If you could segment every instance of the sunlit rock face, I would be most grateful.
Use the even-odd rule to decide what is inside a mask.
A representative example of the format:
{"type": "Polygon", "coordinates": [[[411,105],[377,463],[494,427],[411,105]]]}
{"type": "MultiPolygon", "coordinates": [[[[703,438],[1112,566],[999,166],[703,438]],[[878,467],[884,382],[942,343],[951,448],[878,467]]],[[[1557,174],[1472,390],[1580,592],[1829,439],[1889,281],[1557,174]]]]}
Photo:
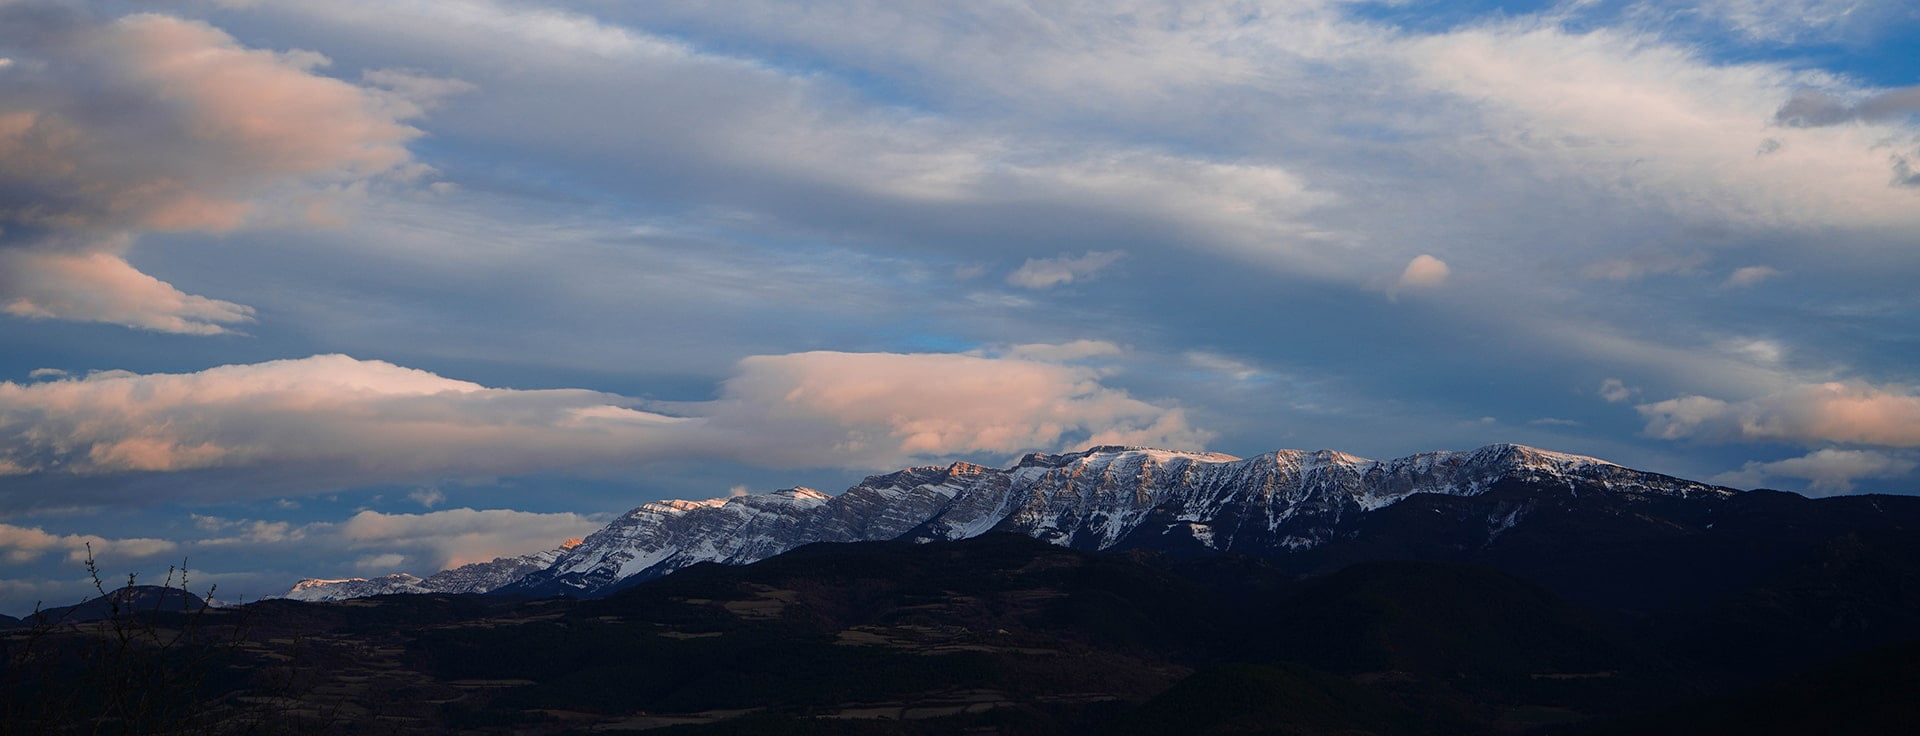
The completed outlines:
{"type": "Polygon", "coordinates": [[[306,601],[327,601],[392,594],[419,593],[483,593],[495,590],[548,567],[564,552],[582,543],[578,539],[566,542],[559,548],[529,555],[497,558],[488,562],[474,563],[442,571],[423,579],[410,574],[399,573],[373,578],[325,579],[307,579],[299,581],[288,592],[276,597],[306,601]]]}
{"type": "Polygon", "coordinates": [[[744,565],[811,542],[960,539],[995,531],[1019,533],[1089,551],[1137,546],[1274,554],[1314,548],[1330,540],[1344,519],[1386,507],[1417,493],[1476,496],[1505,483],[1523,483],[1536,493],[1571,495],[1605,493],[1682,497],[1722,497],[1734,491],[1630,469],[1596,459],[1504,444],[1466,452],[1434,452],[1378,462],[1334,451],[1282,450],[1244,459],[1218,454],[1107,446],[1071,454],[1030,454],[1009,469],[994,469],[966,463],[914,468],[870,477],[835,497],[805,488],[711,500],[653,502],[632,510],[538,570],[496,590],[515,593],[591,595],[663,575],[702,561],[744,565]]]}
{"type": "MultiPolygon", "coordinates": [[[[1431,452],[1379,462],[1331,450],[1280,450],[1245,459],[1214,453],[1106,446],[1075,453],[1027,455],[1011,468],[997,469],[966,463],[912,468],[868,478],[836,496],[805,488],[698,501],[649,502],[623,515],[595,534],[546,552],[461,566],[422,579],[405,573],[368,579],[302,580],[282,597],[304,600],[332,600],[395,593],[488,593],[593,595],[663,575],[700,562],[746,564],[813,542],[962,539],[990,532],[1013,532],[1088,551],[1141,546],[1194,552],[1225,551],[1270,555],[1314,549],[1351,530],[1351,521],[1417,494],[1476,496],[1502,486],[1523,487],[1530,496],[1608,494],[1625,497],[1724,498],[1733,490],[1625,468],[1602,460],[1501,443],[1466,452],[1431,452]]],[[[1491,535],[1520,522],[1526,510],[1518,507],[1489,522],[1491,535]]]]}

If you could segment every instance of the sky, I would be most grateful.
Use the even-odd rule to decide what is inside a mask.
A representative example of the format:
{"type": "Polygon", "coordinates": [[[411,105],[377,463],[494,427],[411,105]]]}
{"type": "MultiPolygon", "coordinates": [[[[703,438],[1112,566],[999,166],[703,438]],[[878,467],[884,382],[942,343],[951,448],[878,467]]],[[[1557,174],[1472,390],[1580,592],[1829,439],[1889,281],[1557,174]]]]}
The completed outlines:
{"type": "Polygon", "coordinates": [[[715,497],[804,485],[836,493],[869,473],[962,460],[1006,467],[1024,453],[1123,444],[1233,453],[1332,448],[1376,459],[1513,441],[1698,480],[1819,495],[1920,492],[1920,56],[1920,9],[1905,0],[1709,0],[1702,2],[756,2],[461,0],[0,0],[0,614],[81,600],[88,545],[109,583],[187,568],[190,587],[239,601],[283,591],[299,578],[414,573],[550,548],[650,499],[715,497]]]}

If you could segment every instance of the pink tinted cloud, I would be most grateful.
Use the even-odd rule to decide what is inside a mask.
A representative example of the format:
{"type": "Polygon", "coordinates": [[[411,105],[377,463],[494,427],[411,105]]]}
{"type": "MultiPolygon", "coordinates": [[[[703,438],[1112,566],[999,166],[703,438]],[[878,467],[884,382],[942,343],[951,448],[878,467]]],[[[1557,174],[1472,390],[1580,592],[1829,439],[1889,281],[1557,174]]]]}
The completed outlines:
{"type": "Polygon", "coordinates": [[[610,405],[622,398],[583,390],[519,391],[484,387],[382,362],[329,355],[256,364],[224,366],[189,374],[96,373],[82,378],[0,386],[0,457],[24,473],[56,473],[81,476],[241,467],[323,469],[335,479],[401,479],[419,476],[509,474],[582,462],[601,463],[658,443],[658,433],[676,420],[610,405]]]}
{"type": "MultiPolygon", "coordinates": [[[[181,482],[172,493],[218,498],[308,493],[382,482],[414,482],[563,470],[590,474],[629,470],[660,459],[717,458],[766,467],[895,467],[912,461],[978,453],[1003,455],[1097,444],[1139,444],[1198,449],[1211,435],[1190,425],[1180,408],[1143,401],[1102,383],[1097,368],[972,354],[817,353],[750,357],[742,361],[716,401],[673,405],[673,417],[630,397],[576,389],[524,390],[493,388],[382,362],[333,355],[219,367],[188,374],[102,373],[26,383],[0,382],[0,472],[26,478],[63,477],[65,486],[86,490],[85,478],[99,479],[99,502],[122,500],[111,481],[137,475],[244,470],[244,483],[181,482]]],[[[52,502],[10,495],[0,486],[0,509],[52,502]]],[[[89,502],[78,495],[61,502],[89,502]]]]}
{"type": "Polygon", "coordinates": [[[149,538],[111,539],[89,534],[51,534],[38,527],[24,527],[0,522],[0,560],[15,563],[31,562],[50,552],[63,553],[69,562],[84,561],[90,552],[97,557],[149,557],[174,551],[179,545],[169,540],[149,538]]]}
{"type": "Polygon", "coordinates": [[[259,188],[303,177],[357,179],[388,171],[410,159],[404,144],[420,132],[396,119],[397,108],[374,91],[313,72],[327,61],[316,54],[248,49],[224,32],[206,23],[141,13],[109,21],[87,21],[29,43],[32,74],[13,69],[14,100],[0,104],[0,148],[11,164],[4,175],[10,184],[31,187],[39,201],[7,214],[11,218],[42,225],[173,230],[230,228],[240,223],[259,188]]]}
{"type": "Polygon", "coordinates": [[[396,93],[366,88],[316,73],[327,61],[317,54],[250,49],[212,25],[152,13],[104,19],[65,7],[27,2],[0,19],[0,38],[13,60],[0,75],[0,188],[9,198],[0,208],[0,252],[13,251],[0,284],[0,302],[14,315],[102,322],[167,332],[212,335],[248,318],[244,306],[185,294],[130,267],[122,257],[139,231],[225,230],[241,226],[263,198],[293,198],[401,171],[411,158],[404,145],[421,132],[401,121],[422,109],[396,93]]]}
{"type": "Polygon", "coordinates": [[[229,325],[252,321],[253,310],[245,305],[188,294],[134,268],[119,256],[106,252],[80,253],[0,250],[0,310],[12,315],[31,318],[58,318],[86,314],[90,320],[183,334],[214,334],[230,331],[229,325]]]}
{"type": "MultiPolygon", "coordinates": [[[[480,510],[461,508],[416,514],[388,514],[369,510],[359,512],[333,530],[353,549],[367,549],[402,555],[416,567],[429,572],[472,563],[554,549],[570,538],[582,537],[599,530],[605,521],[574,513],[540,513],[501,509],[480,510]]],[[[389,570],[400,565],[386,565],[389,570]]]]}
{"type": "Polygon", "coordinates": [[[1728,402],[1701,396],[1686,396],[1636,407],[1647,421],[1646,434],[1669,439],[1691,438],[1718,441],[1781,441],[1811,444],[1838,442],[1894,447],[1920,447],[1920,396],[1903,386],[1877,386],[1856,382],[1832,382],[1803,386],[1784,392],[1739,402],[1728,402]]]}
{"type": "Polygon", "coordinates": [[[1182,410],[1138,400],[1123,391],[1102,385],[1094,368],[1029,360],[958,354],[908,354],[813,352],[774,356],[757,356],[741,361],[735,377],[728,380],[709,420],[715,429],[741,434],[777,428],[761,438],[764,451],[798,464],[821,455],[882,468],[914,458],[980,452],[1005,453],[1109,442],[1199,448],[1211,435],[1188,425],[1182,410]]]}
{"type": "Polygon", "coordinates": [[[1896,478],[1908,474],[1920,464],[1910,459],[1877,451],[1825,448],[1800,457],[1771,462],[1748,462],[1739,470],[1721,474],[1713,478],[1714,482],[1740,486],[1756,486],[1773,477],[1799,478],[1809,482],[1808,488],[1816,494],[1843,494],[1853,491],[1853,481],[1864,478],[1896,478]]]}

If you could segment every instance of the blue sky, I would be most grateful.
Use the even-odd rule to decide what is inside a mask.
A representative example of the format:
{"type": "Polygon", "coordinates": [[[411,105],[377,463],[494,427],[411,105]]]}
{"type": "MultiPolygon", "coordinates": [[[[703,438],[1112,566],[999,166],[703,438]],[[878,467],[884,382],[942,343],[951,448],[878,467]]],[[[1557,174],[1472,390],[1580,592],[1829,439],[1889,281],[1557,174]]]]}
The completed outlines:
{"type": "Polygon", "coordinates": [[[74,549],[91,541],[106,570],[155,576],[182,560],[225,598],[279,592],[299,578],[410,572],[548,548],[644,501],[809,485],[834,492],[872,471],[961,459],[1004,465],[1023,452],[1122,442],[1232,453],[1332,448],[1378,458],[1515,441],[1696,479],[1817,494],[1914,491],[1920,460],[1920,89],[1920,14],[1909,3],[1785,0],[1666,3],[550,3],[507,0],[68,3],[0,2],[0,465],[0,613],[79,600],[74,549]]]}

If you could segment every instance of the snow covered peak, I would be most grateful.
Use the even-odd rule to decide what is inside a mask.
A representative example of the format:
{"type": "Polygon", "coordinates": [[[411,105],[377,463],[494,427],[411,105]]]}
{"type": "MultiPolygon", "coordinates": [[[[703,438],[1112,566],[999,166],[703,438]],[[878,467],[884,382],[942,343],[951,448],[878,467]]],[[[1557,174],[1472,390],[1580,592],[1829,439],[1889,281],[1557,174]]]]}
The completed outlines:
{"type": "Polygon", "coordinates": [[[818,503],[831,497],[827,494],[811,488],[803,487],[795,487],[776,491],[766,494],[742,496],[733,500],[762,499],[769,501],[783,503],[818,503]]]}
{"type": "Polygon", "coordinates": [[[1374,461],[1347,453],[1328,449],[1309,451],[1285,449],[1267,453],[1261,457],[1271,458],[1273,464],[1291,467],[1304,472],[1333,467],[1355,468],[1373,465],[1374,461]]]}
{"type": "Polygon", "coordinates": [[[303,579],[279,597],[299,601],[329,601],[401,593],[419,593],[432,592],[423,586],[422,578],[406,573],[397,573],[377,578],[315,579],[303,579]]]}
{"type": "Polygon", "coordinates": [[[1612,467],[1621,467],[1614,463],[1596,458],[1552,451],[1511,443],[1500,443],[1483,447],[1469,453],[1475,460],[1504,464],[1519,468],[1560,471],[1599,466],[1612,467]]]}
{"type": "MultiPolygon", "coordinates": [[[[1181,542],[1215,550],[1266,554],[1310,549],[1336,538],[1355,515],[1374,512],[1420,494],[1466,497],[1498,492],[1506,496],[1628,494],[1691,498],[1724,496],[1734,491],[1622,467],[1602,460],[1513,444],[1495,444],[1472,450],[1431,452],[1377,461],[1334,450],[1278,450],[1243,460],[1225,454],[1126,446],[1099,446],[1078,452],[1028,454],[1011,468],[997,469],[963,462],[909,468],[867,478],[836,496],[805,487],[697,501],[670,500],[645,503],[579,543],[512,564],[514,570],[533,569],[509,583],[493,581],[509,573],[503,560],[456,575],[450,570],[415,583],[430,592],[500,590],[525,594],[589,594],[668,573],[701,562],[750,563],[811,542],[957,539],[992,532],[1014,532],[1087,550],[1181,542]]],[[[313,581],[308,596],[333,591],[403,592],[362,581],[313,581]]]]}
{"type": "Polygon", "coordinates": [[[1052,468],[1063,467],[1079,461],[1128,456],[1136,456],[1162,462],[1177,458],[1185,458],[1201,462],[1232,462],[1241,459],[1231,455],[1201,451],[1185,451],[1139,446],[1101,445],[1081,451],[1057,454],[1041,453],[1031,453],[1024,456],[1013,468],[1052,468]]]}

